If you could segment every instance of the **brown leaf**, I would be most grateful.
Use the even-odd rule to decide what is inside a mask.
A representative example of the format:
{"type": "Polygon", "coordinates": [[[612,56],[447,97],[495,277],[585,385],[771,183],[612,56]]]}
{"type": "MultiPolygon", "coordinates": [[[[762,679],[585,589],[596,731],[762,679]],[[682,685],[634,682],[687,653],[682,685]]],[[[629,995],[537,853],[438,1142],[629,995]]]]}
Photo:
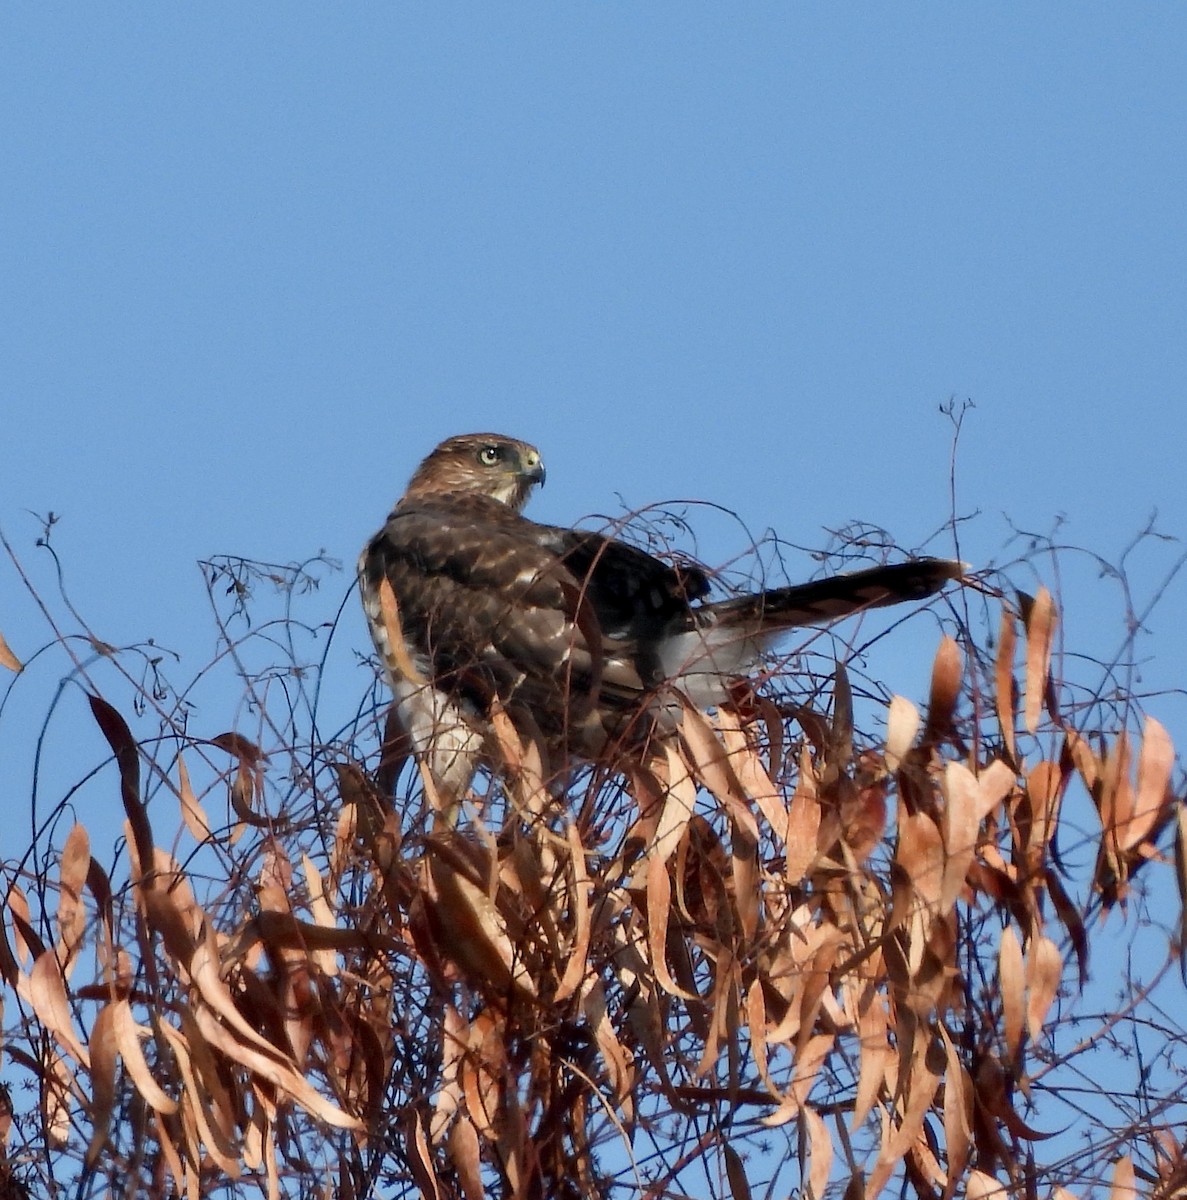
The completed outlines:
{"type": "Polygon", "coordinates": [[[665,747],[669,760],[669,779],[679,779],[679,773],[688,774],[690,768],[696,780],[717,798],[736,825],[740,826],[757,841],[758,828],[745,791],[732,768],[728,751],[702,713],[689,704],[684,703],[680,731],[685,757],[679,761],[688,764],[677,769],[672,762],[673,755],[670,747],[665,747]]]}
{"type": "Polygon", "coordinates": [[[828,740],[826,764],[838,771],[845,771],[853,760],[853,708],[852,693],[847,671],[843,663],[838,660],[834,678],[833,701],[833,718],[828,740]]]}
{"type": "Polygon", "coordinates": [[[181,1194],[186,1185],[186,1171],[183,1167],[181,1159],[165,1121],[159,1112],[153,1112],[153,1124],[157,1142],[161,1149],[165,1164],[174,1181],[174,1190],[177,1195],[181,1194]]]}
{"type": "Polygon", "coordinates": [[[140,1045],[141,1027],[135,1022],[128,1001],[120,998],[111,1004],[112,1026],[118,1050],[127,1072],[143,1099],[158,1113],[171,1115],[177,1111],[178,1103],[161,1089],[154,1078],[140,1045]]]}
{"type": "Polygon", "coordinates": [[[2,633],[0,633],[0,665],[15,673],[20,673],[23,669],[23,665],[10,648],[2,633]]]}
{"type": "Polygon", "coordinates": [[[464,1117],[453,1123],[449,1133],[448,1152],[457,1174],[465,1200],[483,1200],[485,1193],[481,1171],[481,1152],[479,1139],[473,1125],[464,1117]]]}
{"type": "Polygon", "coordinates": [[[573,929],[571,949],[554,1000],[558,1004],[572,996],[586,979],[591,930],[591,918],[589,900],[591,885],[586,862],[586,852],[575,824],[569,823],[566,831],[570,850],[570,868],[573,878],[567,893],[571,908],[573,929]]]}
{"type": "Polygon", "coordinates": [[[649,857],[646,877],[647,891],[647,941],[652,967],[659,985],[671,994],[690,1000],[699,1000],[698,996],[679,987],[672,977],[668,969],[666,949],[671,900],[671,886],[666,864],[662,858],[654,854],[649,857]]]}
{"type": "Polygon", "coordinates": [[[95,719],[114,753],[120,776],[122,801],[132,833],[137,860],[142,871],[151,870],[153,845],[151,830],[146,811],[140,799],[140,780],[138,747],[124,719],[110,704],[97,695],[87,695],[95,719]]]}
{"type": "Polygon", "coordinates": [[[825,1195],[833,1160],[833,1149],[831,1137],[823,1118],[811,1107],[805,1106],[802,1112],[802,1119],[805,1123],[808,1138],[810,1162],[807,1196],[811,1200],[821,1200],[825,1195]]]}
{"type": "Polygon", "coordinates": [[[1008,925],[1002,930],[999,952],[999,986],[1003,1010],[1003,1034],[1009,1054],[1016,1062],[1020,1056],[1025,1009],[1025,982],[1022,949],[1014,925],[1008,925]]]}
{"type": "Polygon", "coordinates": [[[49,1059],[48,1068],[41,1070],[45,1135],[52,1144],[60,1147],[67,1144],[71,1129],[71,1091],[75,1078],[74,1073],[61,1055],[47,1047],[46,1054],[49,1059]]]}
{"type": "Polygon", "coordinates": [[[1123,830],[1119,830],[1119,844],[1123,850],[1129,850],[1143,843],[1160,823],[1173,798],[1170,793],[1171,774],[1175,761],[1174,747],[1167,731],[1156,719],[1147,716],[1137,768],[1137,789],[1133,814],[1123,830]]]}
{"type": "Polygon", "coordinates": [[[752,1194],[746,1174],[744,1162],[727,1140],[722,1143],[722,1149],[724,1154],[727,1178],[729,1183],[731,1196],[736,1200],[751,1200],[752,1194]]]}
{"type": "Polygon", "coordinates": [[[1024,713],[1026,728],[1032,734],[1037,732],[1043,702],[1047,688],[1057,615],[1052,597],[1046,587],[1041,587],[1033,599],[1021,597],[1027,638],[1024,713]]]}
{"type": "Polygon", "coordinates": [[[937,1028],[944,1045],[946,1060],[943,1103],[944,1131],[948,1170],[945,1194],[951,1196],[964,1172],[972,1146],[973,1089],[971,1079],[948,1032],[941,1022],[937,1028]]]}
{"type": "Polygon", "coordinates": [[[1017,640],[1016,627],[1013,614],[1003,606],[1001,617],[998,651],[995,663],[995,707],[1003,739],[1011,761],[1016,761],[1015,727],[1017,718],[1017,699],[1014,675],[1014,664],[1017,640]]]}
{"type": "Polygon", "coordinates": [[[953,718],[959,698],[963,667],[962,655],[956,641],[948,636],[944,636],[937,652],[933,667],[927,719],[923,739],[925,743],[931,743],[945,739],[953,730],[953,718]]]}
{"type": "Polygon", "coordinates": [[[756,804],[778,837],[785,840],[787,836],[787,817],[782,796],[773,783],[769,772],[758,752],[739,723],[737,713],[723,706],[716,715],[715,723],[729,756],[729,763],[748,798],[756,804]]]}
{"type": "Polygon", "coordinates": [[[441,1082],[433,1102],[433,1115],[428,1135],[431,1144],[438,1145],[461,1106],[462,1098],[459,1070],[468,1047],[469,1027],[467,1022],[452,1004],[445,1004],[441,1024],[441,1041],[439,1077],[441,1082]]]}
{"type": "MultiPolygon", "coordinates": [[[[307,853],[302,853],[303,872],[309,899],[310,912],[316,924],[320,927],[329,930],[337,930],[334,914],[326,897],[324,879],[307,853]]],[[[310,947],[311,955],[321,973],[329,978],[338,974],[337,956],[331,949],[310,947]]]]}
{"type": "Polygon", "coordinates": [[[202,1144],[224,1174],[231,1179],[239,1179],[241,1171],[237,1147],[225,1136],[217,1121],[213,1120],[209,1110],[209,1093],[197,1076],[192,1065],[189,1040],[166,1022],[161,1022],[159,1027],[162,1035],[171,1047],[183,1080],[189,1118],[193,1120],[202,1144]]]}
{"type": "Polygon", "coordinates": [[[1088,962],[1089,952],[1087,935],[1078,906],[1067,893],[1057,873],[1049,869],[1044,871],[1043,878],[1059,919],[1066,930],[1076,953],[1079,978],[1079,985],[1083,990],[1088,978],[1088,962]]]}
{"type": "Polygon", "coordinates": [[[666,863],[674,853],[678,844],[683,837],[695,807],[696,797],[696,785],[686,765],[675,747],[669,743],[664,746],[667,780],[653,844],[649,848],[648,857],[666,863]]]}
{"type": "Polygon", "coordinates": [[[1136,1175],[1132,1160],[1129,1155],[1124,1155],[1116,1161],[1114,1168],[1109,1200],[1138,1200],[1138,1191],[1136,1185],[1136,1175]]]}
{"type": "Polygon", "coordinates": [[[979,802],[982,786],[964,764],[953,761],[947,764],[943,782],[945,804],[942,816],[942,829],[946,859],[944,867],[942,890],[939,899],[939,912],[946,913],[953,907],[963,888],[966,875],[974,859],[980,825],[979,802]]]}
{"type": "Polygon", "coordinates": [[[244,1039],[237,1029],[235,1033],[220,1023],[213,1010],[203,1005],[195,1010],[195,1020],[206,1041],[234,1061],[286,1093],[315,1117],[335,1127],[352,1130],[363,1130],[362,1122],[346,1113],[319,1094],[285,1055],[282,1059],[277,1051],[237,1016],[237,1021],[251,1037],[244,1039]]]}
{"type": "Polygon", "coordinates": [[[188,771],[180,752],[177,758],[179,778],[179,798],[182,818],[190,834],[198,841],[204,841],[210,836],[211,828],[203,808],[193,791],[188,771]]]}
{"type": "Polygon", "coordinates": [[[472,984],[489,988],[495,995],[513,986],[525,997],[536,996],[535,984],[519,950],[508,934],[505,922],[489,895],[435,853],[429,860],[430,874],[439,899],[434,909],[436,919],[434,929],[439,948],[462,969],[472,984]]]}
{"type": "Polygon", "coordinates": [[[892,1053],[888,1031],[888,1023],[885,1000],[881,993],[871,989],[868,1001],[859,1018],[859,1027],[861,1054],[859,1076],[850,1128],[857,1129],[863,1125],[887,1078],[887,1069],[892,1053]]]}
{"type": "Polygon", "coordinates": [[[1058,763],[1045,759],[1034,766],[1027,777],[1026,791],[1029,804],[1031,821],[1029,838],[1026,848],[1034,863],[1040,862],[1057,827],[1060,804],[1063,792],[1064,777],[1058,763]]]}
{"type": "Polygon", "coordinates": [[[37,1017],[64,1050],[85,1067],[90,1067],[89,1053],[79,1040],[75,1032],[67,994],[57,956],[51,951],[44,951],[36,958],[29,975],[29,1000],[37,1017]]]}
{"type": "Polygon", "coordinates": [[[820,1070],[835,1045],[835,1036],[831,1034],[815,1034],[807,1039],[799,1048],[787,1098],[779,1108],[763,1117],[761,1122],[766,1126],[777,1127],[799,1116],[820,1070]]]}
{"type": "Polygon", "coordinates": [[[116,1039],[113,1026],[113,1012],[110,1004],[100,1009],[93,1022],[89,1043],[91,1070],[91,1099],[89,1109],[92,1133],[85,1156],[85,1162],[89,1169],[95,1166],[106,1145],[116,1096],[116,1039]]]}
{"type": "Polygon", "coordinates": [[[791,799],[786,820],[786,882],[792,886],[799,884],[818,857],[817,838],[821,822],[821,808],[817,792],[817,782],[809,748],[806,744],[801,747],[800,764],[795,790],[791,799]]]}
{"type": "MultiPolygon", "coordinates": [[[[911,977],[916,976],[922,962],[933,921],[938,914],[944,883],[945,860],[942,835],[934,821],[924,813],[912,813],[901,820],[895,861],[901,868],[902,875],[910,884],[911,896],[908,964],[911,977]]],[[[898,915],[897,903],[894,912],[898,915]]]]}
{"type": "Polygon", "coordinates": [[[1063,962],[1058,947],[1051,939],[1041,935],[1033,938],[1027,948],[1026,975],[1028,998],[1026,1017],[1028,1030],[1032,1039],[1037,1039],[1041,1036],[1046,1016],[1058,992],[1062,976],[1063,962]]]}
{"type": "Polygon", "coordinates": [[[87,915],[81,899],[91,860],[88,835],[81,823],[76,823],[68,836],[61,855],[59,871],[60,887],[57,917],[62,949],[61,960],[65,974],[68,979],[86,931],[87,915]]]}
{"type": "Polygon", "coordinates": [[[1006,798],[1016,784],[1017,778],[1015,771],[1000,759],[996,759],[978,774],[978,784],[977,815],[979,823],[991,815],[1006,798]]]}
{"type": "Polygon", "coordinates": [[[991,1176],[979,1170],[975,1170],[970,1172],[965,1185],[965,1194],[968,1200],[1005,1200],[1010,1193],[1006,1187],[991,1176]]]}

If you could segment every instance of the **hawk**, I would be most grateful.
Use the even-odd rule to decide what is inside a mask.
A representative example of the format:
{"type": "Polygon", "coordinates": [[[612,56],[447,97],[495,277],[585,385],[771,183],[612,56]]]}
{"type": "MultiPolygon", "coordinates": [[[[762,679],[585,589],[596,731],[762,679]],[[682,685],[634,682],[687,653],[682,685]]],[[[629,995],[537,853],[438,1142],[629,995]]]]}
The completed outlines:
{"type": "Polygon", "coordinates": [[[480,433],[453,437],[440,444],[418,467],[383,528],[368,542],[358,562],[362,601],[376,649],[390,679],[399,721],[437,786],[454,798],[466,789],[483,758],[493,706],[527,715],[549,744],[586,758],[595,755],[615,736],[662,710],[662,689],[675,685],[698,707],[711,707],[728,699],[731,683],[744,676],[779,635],[794,627],[827,623],[860,610],[926,598],[963,574],[961,563],[925,558],[722,600],[708,600],[709,578],[700,567],[665,562],[630,544],[596,532],[539,524],[520,514],[534,487],[546,479],[541,455],[532,445],[503,435],[480,433]]]}

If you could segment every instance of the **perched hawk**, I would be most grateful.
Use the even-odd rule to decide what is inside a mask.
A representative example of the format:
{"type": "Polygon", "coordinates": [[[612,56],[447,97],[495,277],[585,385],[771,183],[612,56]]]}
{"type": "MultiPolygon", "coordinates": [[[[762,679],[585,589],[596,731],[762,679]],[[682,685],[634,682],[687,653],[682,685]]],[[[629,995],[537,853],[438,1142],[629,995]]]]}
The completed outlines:
{"type": "Polygon", "coordinates": [[[537,449],[506,436],[483,433],[449,438],[422,462],[386,523],[365,547],[358,564],[363,604],[376,648],[390,678],[400,722],[437,784],[456,797],[465,789],[482,759],[492,704],[528,714],[550,743],[587,757],[651,710],[662,684],[675,684],[698,706],[708,707],[727,699],[730,682],[745,674],[778,635],[793,627],[825,623],[863,609],[926,598],[963,573],[959,563],[924,558],[719,601],[707,601],[708,577],[699,567],[670,565],[633,546],[594,532],[538,524],[520,514],[533,488],[546,478],[537,449]],[[390,584],[385,615],[383,580],[390,584]]]}

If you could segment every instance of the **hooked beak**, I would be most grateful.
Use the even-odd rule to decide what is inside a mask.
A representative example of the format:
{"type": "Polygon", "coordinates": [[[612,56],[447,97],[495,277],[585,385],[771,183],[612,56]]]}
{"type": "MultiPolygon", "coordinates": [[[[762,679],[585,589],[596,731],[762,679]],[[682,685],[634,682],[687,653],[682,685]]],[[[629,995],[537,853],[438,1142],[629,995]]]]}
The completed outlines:
{"type": "Polygon", "coordinates": [[[530,484],[543,486],[546,479],[546,472],[542,461],[538,455],[534,453],[525,457],[522,465],[521,474],[530,484]]]}

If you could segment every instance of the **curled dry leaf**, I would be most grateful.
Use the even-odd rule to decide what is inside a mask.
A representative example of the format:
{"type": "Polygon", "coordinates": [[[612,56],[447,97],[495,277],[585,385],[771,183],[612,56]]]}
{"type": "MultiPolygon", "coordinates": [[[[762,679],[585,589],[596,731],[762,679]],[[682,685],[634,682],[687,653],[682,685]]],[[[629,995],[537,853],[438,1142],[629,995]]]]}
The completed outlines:
{"type": "Polygon", "coordinates": [[[684,762],[677,749],[669,743],[665,745],[666,786],[653,844],[648,851],[648,859],[658,859],[662,865],[673,855],[679,842],[684,835],[696,804],[696,785],[688,767],[684,762]]]}
{"type": "Polygon", "coordinates": [[[671,897],[671,888],[667,865],[661,857],[653,853],[649,858],[646,878],[647,894],[647,944],[652,967],[658,984],[668,993],[690,1000],[700,999],[697,995],[678,986],[671,976],[667,961],[667,942],[671,897]]]}
{"type": "MultiPolygon", "coordinates": [[[[111,1004],[112,1024],[118,1050],[128,1073],[141,1096],[158,1114],[171,1115],[177,1111],[177,1101],[163,1091],[154,1078],[140,1045],[141,1028],[134,1019],[127,999],[118,999],[111,1004]]],[[[149,1030],[143,1030],[145,1036],[149,1035],[149,1030]]]]}
{"type": "Polygon", "coordinates": [[[430,860],[429,869],[439,900],[435,930],[439,949],[458,965],[470,982],[494,995],[512,986],[524,997],[535,997],[535,984],[517,947],[508,935],[505,922],[489,895],[461,873],[436,855],[430,860]]]}
{"type": "Polygon", "coordinates": [[[1020,1055],[1025,1011],[1025,979],[1022,949],[1014,926],[1009,924],[1002,931],[999,950],[999,987],[1003,1011],[1003,1034],[1010,1057],[1017,1061],[1020,1055]]]}
{"type": "Polygon", "coordinates": [[[486,1194],[481,1174],[481,1148],[477,1133],[469,1120],[464,1117],[452,1123],[449,1135],[448,1152],[461,1184],[464,1200],[482,1200],[486,1194]]]}
{"type": "Polygon", "coordinates": [[[965,1185],[965,1194],[968,1200],[1005,1200],[1012,1193],[1007,1187],[988,1174],[978,1170],[971,1171],[965,1185]]]}
{"type": "Polygon", "coordinates": [[[1026,961],[1026,981],[1028,997],[1026,1013],[1027,1029],[1032,1039],[1037,1039],[1041,1036],[1048,1012],[1058,993],[1062,977],[1063,961],[1057,945],[1050,938],[1040,935],[1032,938],[1027,948],[1026,961]]]}
{"type": "Polygon", "coordinates": [[[1002,610],[994,677],[996,713],[1005,746],[1012,762],[1017,760],[1015,729],[1017,717],[1017,696],[1014,671],[1017,637],[1014,615],[1004,605],[1002,610]]]}
{"type": "Polygon", "coordinates": [[[952,731],[956,707],[959,700],[963,668],[963,659],[957,643],[949,635],[942,638],[934,661],[926,725],[923,737],[926,744],[946,738],[952,731]]]}
{"type": "Polygon", "coordinates": [[[816,773],[808,746],[804,745],[801,749],[799,773],[786,817],[786,855],[785,878],[788,885],[794,886],[800,883],[818,857],[818,837],[821,821],[821,806],[818,798],[816,773]]]}
{"type": "Polygon", "coordinates": [[[981,819],[979,812],[980,783],[962,763],[949,762],[945,770],[943,789],[945,801],[942,817],[942,829],[946,859],[939,902],[939,911],[944,914],[951,910],[960,894],[975,854],[981,819]]]}
{"type": "Polygon", "coordinates": [[[60,959],[67,979],[71,974],[86,931],[87,913],[83,903],[83,889],[86,882],[90,865],[89,839],[85,829],[80,823],[76,823],[68,836],[61,855],[59,870],[59,897],[57,917],[61,947],[60,959]]]}
{"type": "MultiPolygon", "coordinates": [[[[332,909],[326,897],[324,881],[312,860],[307,853],[302,853],[302,863],[311,914],[316,924],[325,929],[336,929],[336,923],[332,909]]],[[[319,971],[328,978],[337,975],[337,955],[328,948],[311,949],[311,956],[316,963],[319,971]]]]}
{"type": "Polygon", "coordinates": [[[808,1200],[821,1200],[825,1195],[833,1160],[833,1148],[831,1136],[822,1117],[811,1107],[805,1106],[802,1114],[808,1138],[810,1168],[808,1176],[808,1200]]]}
{"type": "Polygon", "coordinates": [[[1056,828],[1063,789],[1064,777],[1058,763],[1048,760],[1037,763],[1029,772],[1026,789],[1030,812],[1030,835],[1025,849],[1033,865],[1041,862],[1056,828]]]}
{"type": "Polygon", "coordinates": [[[18,673],[23,670],[23,665],[12,651],[2,633],[0,633],[0,665],[13,672],[18,673]]]}
{"type": "MultiPolygon", "coordinates": [[[[779,839],[787,840],[787,818],[783,798],[772,781],[771,775],[758,750],[739,723],[737,713],[724,707],[718,710],[715,722],[728,756],[729,763],[745,794],[759,809],[779,839]]],[[[776,748],[772,745],[769,749],[773,755],[776,748]]]]}
{"type": "Polygon", "coordinates": [[[556,993],[556,1002],[560,1003],[576,993],[586,977],[591,933],[591,918],[589,900],[591,886],[586,861],[586,853],[576,825],[570,822],[567,829],[570,852],[569,863],[573,878],[568,894],[571,904],[573,930],[571,947],[564,971],[556,993]]]}
{"type": "Polygon", "coordinates": [[[179,782],[178,794],[182,819],[191,835],[198,841],[205,841],[210,835],[211,829],[209,821],[200,802],[193,791],[188,771],[183,758],[179,752],[177,759],[179,782]]]}
{"type": "Polygon", "coordinates": [[[855,1130],[866,1120],[888,1075],[888,1069],[893,1055],[888,1032],[889,1027],[885,998],[872,988],[867,992],[868,1002],[859,1015],[859,1029],[861,1054],[858,1084],[850,1127],[855,1130]]]}
{"type": "Polygon", "coordinates": [[[61,1055],[49,1047],[45,1053],[49,1060],[48,1067],[40,1072],[42,1083],[42,1101],[45,1118],[45,1134],[51,1145],[62,1146],[67,1144],[71,1129],[71,1094],[75,1084],[74,1073],[61,1055]]]}
{"type": "Polygon", "coordinates": [[[1115,1163],[1111,1184],[1109,1200],[1138,1200],[1139,1193],[1136,1184],[1136,1175],[1131,1156],[1123,1155],[1115,1163]]]}
{"type": "Polygon", "coordinates": [[[28,978],[28,996],[37,1018],[65,1051],[84,1067],[90,1067],[90,1056],[75,1032],[64,981],[56,955],[51,951],[43,951],[35,961],[28,978]]]}
{"type": "Polygon", "coordinates": [[[1047,690],[1057,614],[1051,594],[1045,587],[1041,587],[1032,601],[1028,596],[1022,601],[1026,631],[1026,657],[1024,715],[1026,728],[1032,735],[1037,732],[1043,701],[1047,690]]]}
{"type": "Polygon", "coordinates": [[[209,1106],[209,1093],[198,1078],[192,1064],[189,1043],[185,1037],[166,1022],[162,1022],[159,1027],[162,1035],[172,1048],[184,1085],[184,1096],[189,1118],[193,1123],[201,1145],[230,1179],[237,1179],[240,1175],[239,1152],[234,1143],[225,1137],[217,1121],[213,1119],[209,1106]]]}
{"type": "Polygon", "coordinates": [[[116,1099],[116,1076],[117,1040],[114,1029],[113,1009],[110,1003],[101,1009],[93,1021],[89,1042],[91,1069],[91,1096],[89,1108],[92,1132],[84,1160],[89,1169],[94,1166],[105,1148],[116,1099]]]}
{"type": "Polygon", "coordinates": [[[1147,717],[1137,768],[1137,787],[1133,814],[1122,829],[1118,830],[1118,840],[1122,850],[1130,850],[1147,840],[1154,829],[1159,826],[1174,800],[1170,792],[1171,773],[1175,762],[1174,748],[1170,737],[1163,725],[1151,717],[1147,717]]]}
{"type": "MultiPolygon", "coordinates": [[[[898,845],[896,851],[896,863],[901,869],[899,876],[909,889],[910,905],[906,915],[908,920],[908,970],[913,980],[918,973],[926,952],[929,935],[937,917],[941,915],[940,903],[943,895],[946,860],[941,832],[931,817],[923,813],[912,813],[901,820],[898,845]]],[[[896,896],[894,916],[898,918],[899,900],[896,896]]]]}
{"type": "Polygon", "coordinates": [[[119,772],[122,799],[130,829],[137,862],[144,868],[153,861],[153,841],[148,816],[140,797],[139,749],[126,723],[117,710],[97,695],[87,695],[95,719],[113,751],[119,772]]]}
{"type": "Polygon", "coordinates": [[[943,1103],[943,1117],[947,1163],[946,1191],[951,1194],[964,1173],[972,1147],[973,1090],[972,1081],[948,1032],[942,1023],[936,1026],[944,1046],[946,1062],[943,1103]]]}

